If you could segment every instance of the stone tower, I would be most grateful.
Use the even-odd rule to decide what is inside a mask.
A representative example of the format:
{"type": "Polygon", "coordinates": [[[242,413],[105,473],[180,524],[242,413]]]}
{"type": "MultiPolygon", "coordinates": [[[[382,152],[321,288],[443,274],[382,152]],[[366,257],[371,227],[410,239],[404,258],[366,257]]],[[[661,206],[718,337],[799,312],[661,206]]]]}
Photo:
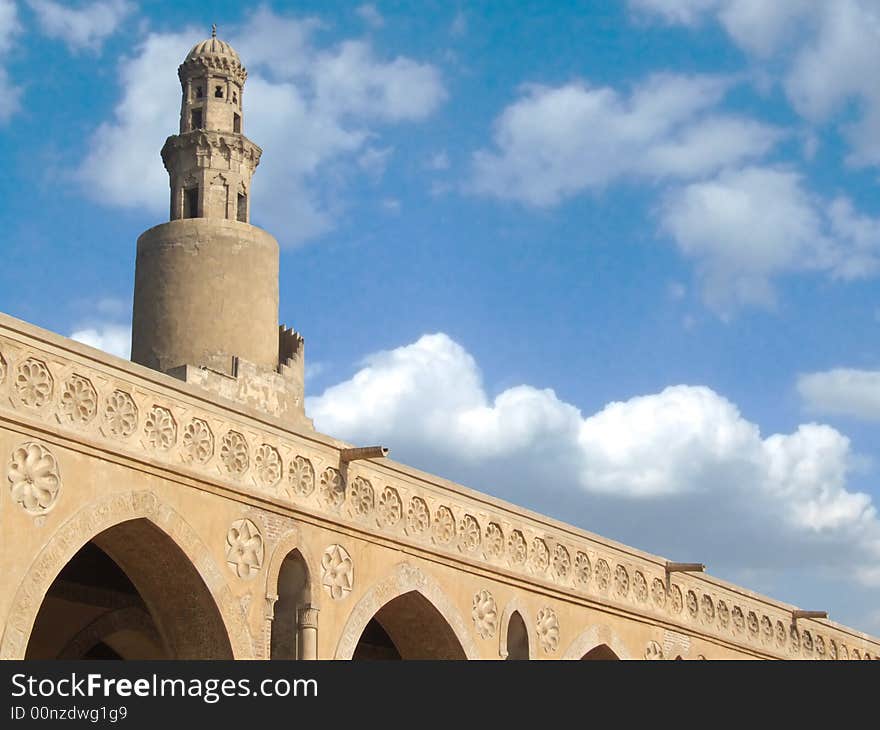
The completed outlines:
{"type": "Polygon", "coordinates": [[[243,92],[247,73],[234,49],[213,33],[211,38],[196,44],[178,68],[182,97],[179,133],[168,138],[160,154],[170,178],[170,221],[147,230],[138,238],[133,313],[132,360],[202,387],[284,420],[303,420],[303,344],[300,335],[278,324],[279,245],[272,235],[250,224],[251,180],[260,159],[261,149],[243,134],[243,92]]]}

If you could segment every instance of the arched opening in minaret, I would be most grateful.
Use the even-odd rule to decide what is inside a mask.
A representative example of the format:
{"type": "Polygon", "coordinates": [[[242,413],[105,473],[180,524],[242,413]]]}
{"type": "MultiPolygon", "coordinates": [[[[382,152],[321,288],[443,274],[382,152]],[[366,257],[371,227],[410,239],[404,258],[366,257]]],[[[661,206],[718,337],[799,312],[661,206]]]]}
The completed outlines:
{"type": "Polygon", "coordinates": [[[197,99],[201,99],[204,95],[203,88],[200,84],[195,87],[195,98],[197,99]]]}
{"type": "Polygon", "coordinates": [[[220,85],[216,85],[214,94],[215,98],[220,98],[221,100],[224,96],[223,87],[220,85]]]}
{"type": "Polygon", "coordinates": [[[595,647],[582,656],[580,660],[618,660],[619,658],[615,652],[607,645],[603,643],[595,647]]]}
{"type": "Polygon", "coordinates": [[[192,218],[199,217],[198,209],[199,203],[199,191],[198,187],[193,187],[184,189],[184,195],[183,218],[192,218]]]}
{"type": "Polygon", "coordinates": [[[233,113],[233,129],[234,133],[241,133],[241,117],[238,113],[233,113]]]}
{"type": "Polygon", "coordinates": [[[300,610],[310,606],[310,584],[308,568],[304,559],[298,550],[293,550],[283,560],[278,578],[277,591],[278,598],[274,607],[274,616],[271,628],[271,639],[270,658],[275,659],[304,659],[301,632],[298,620],[300,610]]]}
{"type": "Polygon", "coordinates": [[[59,572],[43,599],[29,638],[26,659],[158,659],[191,658],[198,659],[233,658],[224,624],[213,598],[192,563],[170,537],[148,520],[138,519],[121,523],[97,535],[80,549],[59,572]]]}
{"type": "Polygon", "coordinates": [[[410,591],[391,600],[380,609],[366,625],[352,655],[353,659],[467,659],[465,653],[452,628],[437,608],[423,595],[417,591],[410,591]]]}
{"type": "Polygon", "coordinates": [[[527,631],[524,620],[518,611],[514,611],[509,620],[508,624],[506,644],[508,660],[529,660],[529,644],[527,631]]]}
{"type": "Polygon", "coordinates": [[[193,109],[191,112],[191,130],[201,129],[203,125],[203,116],[202,109],[193,109]]]}
{"type": "Polygon", "coordinates": [[[243,193],[238,193],[237,198],[237,220],[241,222],[247,222],[247,195],[243,193]]]}

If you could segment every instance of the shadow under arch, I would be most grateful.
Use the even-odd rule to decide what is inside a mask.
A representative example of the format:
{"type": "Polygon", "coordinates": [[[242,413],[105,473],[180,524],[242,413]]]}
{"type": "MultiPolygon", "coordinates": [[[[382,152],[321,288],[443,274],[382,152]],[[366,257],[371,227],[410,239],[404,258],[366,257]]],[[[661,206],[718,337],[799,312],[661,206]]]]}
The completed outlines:
{"type": "Polygon", "coordinates": [[[534,634],[528,630],[529,622],[525,619],[528,615],[525,607],[518,597],[514,597],[507,604],[502,615],[499,628],[499,654],[502,659],[530,659],[536,656],[537,652],[534,634]],[[521,647],[520,654],[511,656],[511,630],[511,619],[515,619],[515,615],[519,617],[521,624],[520,630],[525,634],[525,645],[521,646],[522,642],[514,640],[513,644],[521,647]]]}
{"type": "Polygon", "coordinates": [[[59,527],[33,562],[16,590],[0,644],[0,659],[24,658],[38,614],[49,590],[61,571],[90,541],[110,557],[132,581],[157,622],[162,639],[171,656],[206,658],[254,658],[253,646],[240,603],[236,600],[209,551],[190,525],[171,507],[162,502],[150,491],[131,491],[112,495],[84,506],[59,527]],[[169,587],[169,570],[182,572],[187,590],[175,597],[169,587]],[[206,627],[187,636],[187,631],[196,621],[206,627]]]}
{"type": "Polygon", "coordinates": [[[352,659],[365,629],[374,617],[379,617],[387,606],[386,620],[391,619],[395,624],[383,628],[390,634],[398,632],[397,636],[390,636],[396,642],[401,642],[400,653],[404,658],[441,658],[480,659],[479,652],[460,614],[433,578],[412,564],[399,563],[391,574],[374,585],[355,605],[345,625],[335,653],[335,659],[352,659]],[[428,618],[437,631],[434,636],[424,637],[426,626],[408,623],[421,618],[428,618]],[[432,651],[431,655],[413,656],[412,651],[432,651]],[[422,634],[418,648],[414,636],[418,631],[422,634]]]}
{"type": "Polygon", "coordinates": [[[580,634],[569,646],[562,658],[568,660],[593,659],[615,659],[628,660],[633,658],[633,656],[623,641],[610,626],[602,624],[592,626],[580,634]]]}

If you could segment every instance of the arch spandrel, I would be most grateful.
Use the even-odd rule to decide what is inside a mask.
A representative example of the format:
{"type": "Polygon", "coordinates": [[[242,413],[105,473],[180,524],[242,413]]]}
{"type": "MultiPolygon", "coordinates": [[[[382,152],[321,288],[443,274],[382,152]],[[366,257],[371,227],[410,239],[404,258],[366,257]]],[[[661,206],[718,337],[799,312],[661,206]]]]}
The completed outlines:
{"type": "Polygon", "coordinates": [[[621,660],[630,660],[636,657],[623,640],[610,626],[603,624],[596,624],[581,633],[569,646],[562,658],[566,660],[580,660],[593,649],[603,645],[607,647],[621,660]]]}
{"type": "Polygon", "coordinates": [[[450,599],[446,595],[436,580],[411,563],[403,562],[396,565],[392,573],[373,585],[353,608],[342,632],[335,654],[335,659],[351,659],[361,636],[368,622],[386,605],[397,598],[411,592],[417,592],[428,601],[444,619],[455,636],[466,658],[470,660],[482,657],[461,615],[450,599]]]}
{"type": "Polygon", "coordinates": [[[181,551],[203,583],[213,602],[225,628],[233,658],[254,658],[253,642],[240,603],[236,600],[208,548],[190,525],[173,508],[161,502],[154,493],[145,490],[118,493],[85,505],[58,528],[30,565],[13,598],[0,644],[0,659],[23,659],[37,614],[50,587],[62,569],[86,543],[111,528],[138,519],[148,520],[181,551]]]}

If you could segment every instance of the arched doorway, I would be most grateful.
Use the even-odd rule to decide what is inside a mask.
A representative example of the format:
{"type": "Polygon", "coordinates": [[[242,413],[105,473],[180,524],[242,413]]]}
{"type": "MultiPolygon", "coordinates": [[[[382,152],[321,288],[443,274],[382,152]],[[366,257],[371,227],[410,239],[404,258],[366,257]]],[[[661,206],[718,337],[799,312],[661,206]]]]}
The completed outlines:
{"type": "Polygon", "coordinates": [[[589,651],[581,657],[581,660],[618,660],[619,658],[615,652],[606,644],[600,644],[589,651]]]}
{"type": "Polygon", "coordinates": [[[141,518],[122,522],[101,532],[82,546],[60,570],[45,595],[30,634],[25,657],[29,659],[68,658],[146,659],[167,658],[191,658],[198,659],[233,658],[230,642],[221,616],[210,592],[190,560],[170,537],[149,520],[141,518]]]}
{"type": "Polygon", "coordinates": [[[382,606],[366,625],[354,650],[352,659],[467,659],[466,655],[451,626],[433,604],[421,593],[414,590],[398,596],[382,606]]]}
{"type": "Polygon", "coordinates": [[[270,655],[271,659],[313,659],[308,650],[308,637],[303,635],[306,628],[301,623],[302,614],[311,607],[310,578],[307,564],[299,550],[294,549],[284,557],[278,574],[277,589],[277,599],[274,606],[274,617],[272,621],[270,655]]]}
{"type": "Polygon", "coordinates": [[[529,653],[529,639],[525,623],[519,611],[514,611],[510,617],[507,628],[507,660],[527,660],[530,658],[529,653]]]}

